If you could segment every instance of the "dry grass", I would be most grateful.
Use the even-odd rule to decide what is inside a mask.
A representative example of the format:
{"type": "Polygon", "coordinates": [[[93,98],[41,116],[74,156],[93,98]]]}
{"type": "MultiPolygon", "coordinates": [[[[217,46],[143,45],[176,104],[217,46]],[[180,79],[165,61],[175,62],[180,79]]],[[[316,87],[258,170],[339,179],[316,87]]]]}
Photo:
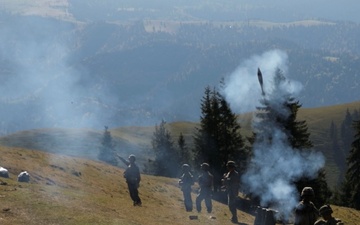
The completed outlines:
{"type": "MultiPolygon", "coordinates": [[[[10,173],[10,178],[0,178],[0,198],[1,202],[0,213],[0,225],[21,225],[25,224],[32,225],[67,225],[90,224],[107,225],[111,224],[134,225],[149,225],[170,224],[174,225],[191,224],[230,224],[227,206],[218,202],[214,201],[214,211],[211,215],[207,213],[185,212],[182,200],[182,194],[178,188],[176,179],[143,175],[140,189],[140,195],[143,201],[143,207],[133,207],[125,183],[122,177],[123,169],[98,162],[89,160],[25,149],[4,147],[0,147],[0,165],[8,169],[10,173]],[[23,170],[27,170],[31,175],[31,183],[18,183],[15,176],[23,170]],[[197,215],[199,220],[190,220],[189,215],[197,215]]],[[[349,208],[333,206],[335,216],[340,218],[348,225],[356,225],[360,219],[360,212],[349,208]]],[[[251,214],[238,210],[241,224],[246,225],[253,224],[254,218],[251,214]]]]}
{"type": "MultiPolygon", "coordinates": [[[[223,224],[228,223],[229,213],[226,206],[218,202],[214,202],[213,220],[208,213],[191,213],[185,212],[182,201],[182,194],[178,188],[176,179],[143,175],[140,189],[140,195],[143,201],[143,207],[134,207],[129,197],[125,182],[122,176],[123,170],[120,168],[93,161],[61,155],[46,153],[40,151],[1,147],[0,165],[8,169],[10,173],[10,178],[0,178],[0,197],[1,201],[0,224],[5,225],[21,225],[25,224],[47,225],[54,224],[58,225],[87,224],[114,224],[131,225],[140,224],[144,225],[167,224],[223,224]],[[31,183],[18,183],[15,178],[21,170],[27,170],[31,175],[31,183]],[[189,215],[199,215],[199,220],[189,220],[189,215]]],[[[244,212],[238,212],[242,222],[246,224],[252,224],[254,219],[252,215],[244,212]]]]}

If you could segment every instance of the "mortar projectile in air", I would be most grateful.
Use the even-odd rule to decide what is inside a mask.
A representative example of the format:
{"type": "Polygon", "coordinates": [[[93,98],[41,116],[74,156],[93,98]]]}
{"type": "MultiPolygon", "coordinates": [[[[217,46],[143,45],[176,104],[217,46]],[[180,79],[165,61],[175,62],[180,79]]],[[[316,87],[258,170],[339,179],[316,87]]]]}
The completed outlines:
{"type": "Polygon", "coordinates": [[[263,87],[263,79],[262,74],[260,68],[258,68],[258,72],[257,73],[259,82],[261,87],[262,94],[264,97],[265,93],[263,87]]]}

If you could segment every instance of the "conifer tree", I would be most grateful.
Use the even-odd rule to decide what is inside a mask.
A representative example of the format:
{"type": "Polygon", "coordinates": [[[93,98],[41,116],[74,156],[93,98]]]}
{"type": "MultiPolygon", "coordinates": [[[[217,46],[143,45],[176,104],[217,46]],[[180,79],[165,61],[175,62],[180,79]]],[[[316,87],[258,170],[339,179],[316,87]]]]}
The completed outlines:
{"type": "Polygon", "coordinates": [[[115,157],[114,152],[115,142],[114,144],[111,134],[112,133],[108,130],[108,126],[105,126],[104,132],[101,141],[101,145],[98,157],[99,159],[99,160],[103,161],[112,165],[117,165],[117,161],[115,157]]]}
{"type": "Polygon", "coordinates": [[[182,164],[193,164],[189,161],[191,161],[191,158],[189,150],[186,144],[185,139],[182,133],[183,132],[181,132],[178,139],[177,143],[179,148],[180,158],[181,165],[182,164]]]}
{"type": "MultiPolygon", "coordinates": [[[[224,162],[231,160],[236,162],[238,172],[243,173],[247,165],[246,165],[249,155],[245,148],[244,142],[241,134],[240,133],[241,126],[237,121],[237,115],[232,112],[228,103],[223,96],[217,93],[220,106],[220,112],[219,143],[219,150],[221,154],[221,158],[222,158],[224,162]]],[[[225,169],[225,167],[222,168],[225,169]]]]}
{"type": "Polygon", "coordinates": [[[245,160],[246,155],[244,152],[242,136],[240,134],[240,126],[237,122],[237,117],[231,110],[228,104],[224,98],[215,88],[211,91],[210,87],[206,87],[201,103],[201,111],[200,126],[194,135],[194,150],[195,160],[198,165],[203,162],[206,162],[210,164],[211,170],[214,176],[214,191],[216,192],[220,190],[222,174],[224,173],[226,169],[225,165],[228,160],[233,160],[238,163],[247,161],[245,160]]]}
{"type": "Polygon", "coordinates": [[[338,133],[337,128],[334,122],[335,121],[332,121],[330,127],[330,135],[329,137],[331,142],[331,146],[330,149],[331,149],[334,156],[334,158],[335,162],[339,169],[340,173],[338,179],[338,183],[340,184],[343,182],[345,170],[346,170],[346,158],[340,146],[338,139],[338,133]]]}
{"type": "Polygon", "coordinates": [[[212,97],[212,93],[210,87],[206,87],[205,90],[204,95],[201,101],[201,108],[200,127],[196,128],[196,132],[194,136],[194,140],[195,150],[194,148],[195,161],[199,163],[206,162],[210,163],[210,157],[208,153],[211,152],[215,152],[211,149],[215,146],[214,130],[214,126],[213,113],[211,101],[212,97]]]}
{"type": "Polygon", "coordinates": [[[341,125],[341,130],[340,134],[342,143],[343,154],[346,156],[344,157],[348,157],[349,151],[351,147],[351,142],[353,141],[354,133],[353,129],[352,128],[353,119],[352,115],[349,110],[350,109],[347,109],[345,115],[345,117],[341,125]]]}
{"type": "Polygon", "coordinates": [[[345,206],[349,206],[354,208],[358,210],[360,209],[360,120],[353,122],[353,127],[355,131],[354,140],[351,145],[351,148],[349,153],[349,157],[347,158],[348,164],[348,168],[346,174],[346,179],[342,188],[342,202],[345,206]]]}
{"type": "Polygon", "coordinates": [[[179,172],[180,164],[179,155],[174,145],[173,141],[171,137],[171,133],[165,127],[166,123],[163,119],[160,124],[161,125],[156,125],[152,140],[152,148],[155,154],[154,167],[155,176],[156,175],[170,177],[177,177],[179,172]]]}

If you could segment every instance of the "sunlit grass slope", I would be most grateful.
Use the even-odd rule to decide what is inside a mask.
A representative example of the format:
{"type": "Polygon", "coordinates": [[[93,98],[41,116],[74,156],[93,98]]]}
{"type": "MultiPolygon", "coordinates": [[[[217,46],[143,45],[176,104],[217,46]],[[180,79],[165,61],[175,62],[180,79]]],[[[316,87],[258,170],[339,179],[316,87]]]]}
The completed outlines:
{"type": "MultiPolygon", "coordinates": [[[[193,224],[231,224],[229,220],[230,216],[226,205],[213,201],[214,209],[212,214],[192,212],[185,212],[182,200],[182,194],[177,185],[177,179],[143,175],[141,185],[139,189],[143,203],[143,207],[133,207],[130,199],[125,182],[122,176],[123,169],[95,161],[48,153],[40,151],[16,148],[0,147],[0,165],[8,169],[10,173],[10,178],[0,178],[0,224],[5,225],[77,225],[81,224],[88,225],[107,225],[111,224],[132,225],[155,225],[170,224],[174,225],[193,224]],[[20,183],[16,181],[17,175],[23,170],[27,170],[31,175],[31,183],[20,183]],[[189,220],[190,215],[198,215],[198,220],[189,220]]],[[[357,225],[360,218],[360,212],[349,208],[333,206],[335,216],[342,218],[346,225],[357,225]]],[[[254,215],[238,210],[241,225],[251,225],[254,221],[254,215]]]]}
{"type": "MultiPolygon", "coordinates": [[[[0,147],[0,165],[8,169],[10,173],[10,178],[0,178],[0,225],[48,225],[52,224],[61,225],[97,224],[102,225],[116,224],[127,225],[147,225],[170,224],[174,225],[187,224],[228,224],[229,214],[226,206],[214,201],[214,212],[210,214],[206,213],[185,212],[182,200],[182,194],[177,184],[177,179],[143,175],[139,191],[143,202],[143,207],[133,207],[130,199],[125,181],[122,175],[123,169],[94,161],[32,150],[27,150],[16,148],[0,147]],[[31,175],[31,183],[20,183],[16,181],[17,174],[26,169],[31,175]],[[199,220],[190,220],[189,215],[197,215],[199,220]]],[[[243,212],[239,212],[240,221],[247,224],[252,224],[255,217],[243,212]]]]}

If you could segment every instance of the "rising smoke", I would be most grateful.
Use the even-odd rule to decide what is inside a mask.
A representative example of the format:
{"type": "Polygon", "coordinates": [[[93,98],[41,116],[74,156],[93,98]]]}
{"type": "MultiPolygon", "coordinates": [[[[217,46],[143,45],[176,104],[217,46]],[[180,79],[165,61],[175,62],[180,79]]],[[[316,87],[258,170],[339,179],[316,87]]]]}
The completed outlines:
{"type": "Polygon", "coordinates": [[[10,133],[15,131],[43,127],[58,127],[77,128],[81,127],[100,128],[109,124],[109,118],[112,114],[109,102],[113,99],[96,88],[101,85],[88,85],[92,78],[87,75],[86,71],[75,67],[76,61],[75,56],[77,40],[75,33],[76,25],[66,22],[44,18],[28,16],[24,17],[20,16],[5,15],[7,22],[0,27],[0,62],[2,67],[0,73],[0,102],[3,107],[0,113],[0,118],[7,118],[1,122],[0,133],[10,133]]]}
{"type": "MultiPolygon", "coordinates": [[[[311,178],[315,176],[320,168],[324,165],[324,159],[322,155],[318,153],[305,153],[291,147],[288,142],[287,136],[278,124],[276,120],[264,120],[254,117],[252,123],[253,130],[261,129],[262,131],[257,136],[253,146],[254,154],[249,166],[242,179],[244,183],[249,189],[248,191],[259,197],[261,206],[270,206],[280,211],[285,217],[289,216],[299,200],[299,195],[293,183],[298,178],[305,176],[311,178]],[[267,141],[271,138],[271,142],[267,141]]],[[[301,90],[301,84],[286,77],[287,67],[286,68],[288,58],[285,52],[277,50],[273,50],[265,53],[259,56],[255,56],[245,62],[226,80],[225,84],[224,93],[233,108],[239,113],[251,111],[255,111],[260,102],[265,100],[277,115],[286,119],[289,115],[289,111],[282,105],[290,97],[296,97],[301,90]],[[262,69],[263,75],[265,96],[261,96],[261,91],[257,76],[257,70],[258,66],[262,69]],[[275,86],[274,77],[278,68],[283,71],[284,79],[275,86]]]]}

